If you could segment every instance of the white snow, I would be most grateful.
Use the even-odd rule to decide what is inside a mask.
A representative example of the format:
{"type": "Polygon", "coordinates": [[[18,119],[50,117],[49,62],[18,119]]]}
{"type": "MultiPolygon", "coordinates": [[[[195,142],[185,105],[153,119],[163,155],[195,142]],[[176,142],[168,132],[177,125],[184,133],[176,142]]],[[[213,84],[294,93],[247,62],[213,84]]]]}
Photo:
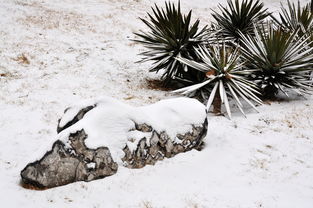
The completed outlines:
{"type": "MultiPolygon", "coordinates": [[[[131,150],[134,150],[140,139],[144,138],[146,135],[131,130],[135,128],[135,123],[140,124],[146,124],[153,127],[153,129],[160,133],[164,131],[168,134],[169,138],[174,142],[176,141],[176,135],[186,133],[192,130],[192,125],[199,126],[203,124],[206,117],[206,113],[205,106],[195,99],[182,97],[162,100],[154,104],[140,107],[134,107],[125,104],[115,99],[108,97],[104,97],[101,99],[97,99],[93,102],[88,101],[73,107],[77,113],[78,106],[83,108],[90,105],[97,106],[85,114],[83,118],[73,125],[59,133],[57,138],[65,143],[70,142],[68,139],[69,135],[78,131],[84,129],[88,137],[85,141],[88,148],[96,148],[102,146],[109,147],[113,160],[122,165],[121,159],[124,155],[123,148],[130,137],[136,140],[127,143],[131,150]]],[[[65,125],[75,116],[70,108],[64,115],[65,118],[70,120],[61,119],[65,125]]],[[[148,140],[147,145],[151,142],[148,140]]]]}
{"type": "MultiPolygon", "coordinates": [[[[83,100],[106,95],[136,106],[146,105],[173,96],[168,92],[149,88],[146,79],[157,78],[154,73],[147,73],[150,63],[137,64],[138,54],[144,50],[140,45],[129,40],[135,37],[132,33],[145,28],[137,17],[143,17],[155,1],[162,6],[163,1],[141,0],[22,0],[0,0],[0,152],[0,199],[1,207],[19,208],[64,207],[70,208],[145,207],[215,207],[248,208],[255,207],[278,208],[311,208],[313,203],[313,97],[290,99],[257,107],[260,113],[246,109],[247,120],[238,112],[234,112],[231,121],[224,117],[209,116],[209,130],[205,148],[200,152],[194,150],[159,162],[155,165],[134,170],[120,167],[116,175],[87,183],[81,182],[43,191],[33,191],[22,188],[19,184],[20,172],[28,162],[33,161],[32,154],[38,151],[44,152],[57,138],[56,128],[57,122],[66,107],[83,100]],[[29,60],[29,64],[19,61],[18,57],[24,54],[29,60]]],[[[197,0],[191,1],[181,0],[183,12],[193,8],[193,19],[200,18],[202,24],[209,23],[211,10],[219,3],[225,4],[226,0],[197,0]]],[[[279,9],[279,0],[264,0],[265,5],[275,12],[279,9]]]]}
{"type": "Polygon", "coordinates": [[[131,131],[130,130],[127,134],[127,140],[126,144],[130,151],[133,152],[137,149],[138,143],[139,143],[141,139],[146,138],[146,142],[147,146],[150,146],[150,142],[152,141],[147,138],[151,138],[152,134],[151,132],[143,132],[135,130],[131,131]]]}

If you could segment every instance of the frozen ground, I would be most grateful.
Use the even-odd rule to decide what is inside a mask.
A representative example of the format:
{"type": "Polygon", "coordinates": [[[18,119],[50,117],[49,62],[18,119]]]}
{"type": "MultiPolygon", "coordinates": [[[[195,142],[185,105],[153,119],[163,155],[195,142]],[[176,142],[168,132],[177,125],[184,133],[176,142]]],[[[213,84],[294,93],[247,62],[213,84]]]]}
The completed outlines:
{"type": "MultiPolygon", "coordinates": [[[[239,207],[272,207],[309,208],[313,206],[313,96],[301,99],[277,102],[259,107],[260,113],[248,112],[248,120],[236,113],[232,121],[222,117],[209,116],[209,129],[205,148],[202,152],[192,151],[160,162],[155,166],[150,166],[137,170],[122,168],[114,176],[88,183],[81,182],[44,191],[33,191],[24,189],[19,186],[19,173],[29,160],[29,156],[56,138],[57,119],[61,116],[65,107],[83,99],[107,95],[136,106],[155,102],[163,98],[173,96],[169,93],[148,87],[147,79],[155,78],[155,75],[146,73],[150,63],[142,64],[133,63],[140,59],[137,55],[143,48],[129,40],[134,37],[132,33],[144,27],[136,17],[144,16],[154,2],[146,0],[49,0],[0,0],[0,171],[0,207],[107,207],[239,207]]],[[[185,11],[192,7],[195,17],[199,17],[206,24],[210,19],[210,8],[215,9],[218,1],[195,0],[191,1],[183,0],[182,4],[185,11]]],[[[266,5],[273,11],[277,10],[279,5],[278,1],[265,0],[266,5]]]]}

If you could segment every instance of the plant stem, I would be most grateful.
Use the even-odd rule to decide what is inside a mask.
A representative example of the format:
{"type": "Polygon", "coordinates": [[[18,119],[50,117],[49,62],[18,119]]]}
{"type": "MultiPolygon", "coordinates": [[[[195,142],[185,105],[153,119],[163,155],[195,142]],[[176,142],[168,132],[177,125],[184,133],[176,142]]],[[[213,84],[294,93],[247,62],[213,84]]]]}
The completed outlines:
{"type": "Polygon", "coordinates": [[[216,114],[221,114],[221,103],[222,105],[221,100],[221,99],[218,89],[213,100],[213,113],[216,114]]]}

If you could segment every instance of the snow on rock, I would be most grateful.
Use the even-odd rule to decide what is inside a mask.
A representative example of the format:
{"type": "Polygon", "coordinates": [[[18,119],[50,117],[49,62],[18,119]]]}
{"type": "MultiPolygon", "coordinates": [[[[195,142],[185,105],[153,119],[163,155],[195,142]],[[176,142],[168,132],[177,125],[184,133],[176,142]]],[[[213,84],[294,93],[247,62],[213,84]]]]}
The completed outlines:
{"type": "Polygon", "coordinates": [[[141,168],[148,164],[154,164],[165,157],[171,157],[179,153],[188,151],[194,148],[199,149],[202,145],[202,139],[206,136],[207,126],[206,113],[205,106],[195,99],[187,98],[176,98],[163,100],[151,105],[140,107],[132,107],[109,97],[103,97],[105,98],[86,101],[69,108],[65,110],[64,116],[59,120],[57,141],[53,144],[52,149],[48,152],[38,161],[29,164],[22,170],[21,174],[24,184],[29,184],[38,188],[48,188],[63,185],[77,181],[89,181],[111,175],[115,174],[117,170],[117,164],[126,166],[132,168],[141,168]]]}
{"type": "Polygon", "coordinates": [[[69,135],[78,131],[84,129],[88,136],[85,142],[88,147],[93,148],[101,146],[106,146],[111,150],[113,159],[119,162],[124,155],[123,149],[127,140],[131,135],[134,140],[133,144],[135,147],[141,138],[141,134],[135,136],[133,131],[129,131],[136,129],[134,125],[146,124],[150,126],[157,132],[166,132],[169,138],[172,142],[176,142],[176,135],[192,131],[193,126],[203,126],[206,117],[205,106],[195,99],[185,98],[183,97],[163,100],[151,105],[140,107],[133,107],[109,97],[94,100],[94,102],[84,102],[68,109],[60,120],[58,129],[61,129],[69,123],[74,123],[71,121],[76,120],[77,122],[59,133],[58,139],[66,143],[69,135]],[[72,110],[78,112],[89,106],[97,106],[85,114],[83,119],[80,120],[72,114],[72,110]]]}

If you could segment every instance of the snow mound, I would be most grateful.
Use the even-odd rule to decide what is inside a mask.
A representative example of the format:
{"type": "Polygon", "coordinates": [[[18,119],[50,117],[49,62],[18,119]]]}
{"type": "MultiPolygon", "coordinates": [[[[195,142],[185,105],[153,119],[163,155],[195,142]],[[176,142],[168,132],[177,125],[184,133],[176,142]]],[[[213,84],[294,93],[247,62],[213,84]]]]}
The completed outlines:
{"type": "MultiPolygon", "coordinates": [[[[78,131],[84,129],[88,137],[85,141],[87,147],[92,148],[96,148],[100,146],[105,146],[109,148],[113,158],[116,162],[121,163],[121,159],[124,155],[123,149],[129,138],[134,138],[138,141],[144,134],[137,134],[135,128],[135,124],[146,124],[153,127],[156,132],[166,132],[173,142],[177,141],[176,135],[185,133],[191,131],[193,126],[200,126],[204,123],[206,116],[205,106],[195,99],[181,97],[163,100],[151,105],[138,107],[129,106],[119,101],[109,97],[102,97],[104,98],[85,101],[69,108],[62,117],[59,124],[61,128],[71,121],[80,110],[91,105],[96,107],[86,113],[83,118],[76,123],[60,132],[57,138],[70,146],[68,139],[69,135],[78,131]]],[[[134,149],[132,146],[128,148],[134,149]]]]}

